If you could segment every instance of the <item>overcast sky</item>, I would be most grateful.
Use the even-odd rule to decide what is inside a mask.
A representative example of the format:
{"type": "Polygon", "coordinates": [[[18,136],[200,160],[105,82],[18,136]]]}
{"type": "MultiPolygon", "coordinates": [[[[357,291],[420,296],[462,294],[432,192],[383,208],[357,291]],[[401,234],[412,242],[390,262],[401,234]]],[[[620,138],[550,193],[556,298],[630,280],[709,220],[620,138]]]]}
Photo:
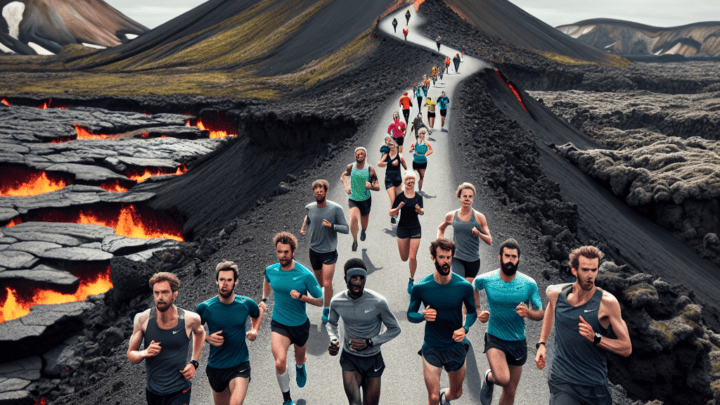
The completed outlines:
{"type": "MultiPolygon", "coordinates": [[[[611,18],[632,21],[660,27],[668,27],[706,21],[720,21],[720,1],[716,0],[606,0],[590,2],[579,0],[513,0],[512,2],[524,10],[552,26],[567,24],[591,18],[611,18]]],[[[201,4],[205,0],[104,0],[108,3],[132,19],[148,27],[153,28],[201,4]]],[[[374,1],[372,0],[357,0],[361,1],[374,1]]]]}

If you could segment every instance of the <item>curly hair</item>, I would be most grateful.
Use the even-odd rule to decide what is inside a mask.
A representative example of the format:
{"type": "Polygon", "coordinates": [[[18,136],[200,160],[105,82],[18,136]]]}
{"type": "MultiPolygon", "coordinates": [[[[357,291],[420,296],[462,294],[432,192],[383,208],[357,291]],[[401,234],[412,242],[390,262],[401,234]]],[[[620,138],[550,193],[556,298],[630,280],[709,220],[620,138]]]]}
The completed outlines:
{"type": "Polygon", "coordinates": [[[431,242],[430,247],[430,251],[433,258],[436,258],[436,253],[438,248],[452,252],[452,256],[454,257],[456,249],[456,246],[454,242],[445,238],[441,238],[431,242]]]}
{"type": "Polygon", "coordinates": [[[604,253],[596,247],[592,246],[583,246],[573,250],[569,255],[569,260],[573,269],[578,269],[579,265],[579,258],[580,256],[584,257],[588,259],[593,259],[597,258],[599,263],[604,258],[604,253]]]}
{"type": "Polygon", "coordinates": [[[476,188],[471,183],[465,182],[458,186],[456,193],[456,197],[460,199],[463,190],[468,189],[472,190],[473,191],[473,195],[476,195],[476,188]]]}
{"type": "Polygon", "coordinates": [[[329,184],[326,180],[322,179],[317,179],[319,180],[315,180],[312,184],[312,188],[313,190],[318,187],[323,187],[326,192],[329,190],[329,184]]]}
{"type": "Polygon", "coordinates": [[[159,282],[167,281],[171,288],[172,292],[177,292],[180,286],[180,281],[177,276],[171,273],[167,272],[160,272],[154,274],[149,281],[150,288],[153,289],[154,285],[159,282]]]}
{"type": "Polygon", "coordinates": [[[297,246],[297,239],[292,233],[288,232],[281,232],[276,234],[274,238],[274,244],[277,248],[278,243],[286,244],[290,245],[292,254],[296,250],[297,246]]]}

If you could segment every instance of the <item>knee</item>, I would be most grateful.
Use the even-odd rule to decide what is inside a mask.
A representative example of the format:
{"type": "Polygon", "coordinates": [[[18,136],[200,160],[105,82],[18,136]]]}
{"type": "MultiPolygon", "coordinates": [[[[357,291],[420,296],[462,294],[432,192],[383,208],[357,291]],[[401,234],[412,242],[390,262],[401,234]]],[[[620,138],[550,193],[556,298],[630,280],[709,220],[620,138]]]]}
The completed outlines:
{"type": "Polygon", "coordinates": [[[493,374],[494,383],[501,386],[505,388],[509,385],[510,381],[510,376],[508,375],[497,375],[493,374]]]}
{"type": "Polygon", "coordinates": [[[332,289],[332,278],[330,277],[323,277],[321,285],[321,287],[332,289]]]}
{"type": "Polygon", "coordinates": [[[460,387],[453,388],[449,388],[449,392],[448,393],[452,400],[457,399],[458,399],[462,396],[463,392],[462,386],[458,386],[460,387]]]}
{"type": "Polygon", "coordinates": [[[431,393],[433,394],[429,394],[429,403],[439,403],[440,399],[440,394],[438,393],[431,393]]]}
{"type": "Polygon", "coordinates": [[[284,359],[276,359],[275,363],[276,371],[279,374],[284,374],[286,370],[286,359],[282,358],[284,359]]]}
{"type": "Polygon", "coordinates": [[[409,255],[409,260],[412,261],[416,261],[416,253],[412,253],[412,251],[409,255]]]}

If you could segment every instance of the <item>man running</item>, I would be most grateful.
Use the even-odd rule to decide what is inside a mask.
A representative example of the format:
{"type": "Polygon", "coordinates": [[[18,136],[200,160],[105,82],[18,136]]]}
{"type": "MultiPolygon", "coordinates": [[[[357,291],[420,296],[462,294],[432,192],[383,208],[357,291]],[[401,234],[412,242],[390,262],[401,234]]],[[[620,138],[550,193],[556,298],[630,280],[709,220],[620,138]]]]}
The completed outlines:
{"type": "Polygon", "coordinates": [[[205,339],[211,344],[209,357],[206,373],[213,392],[214,405],[242,405],[245,399],[250,379],[250,372],[249,353],[245,339],[246,335],[245,325],[248,317],[252,318],[252,328],[247,334],[247,338],[251,341],[256,340],[259,327],[264,313],[252,299],[244,296],[235,295],[234,291],[238,283],[238,267],[231,260],[217,264],[216,269],[216,281],[218,285],[218,295],[198,305],[196,310],[200,317],[202,324],[207,324],[209,333],[205,339]]]}
{"type": "Polygon", "coordinates": [[[450,56],[446,56],[445,62],[445,66],[448,74],[449,74],[449,70],[451,62],[451,61],[449,57],[450,56]]]}
{"type": "Polygon", "coordinates": [[[420,352],[423,358],[425,382],[428,393],[428,405],[446,404],[451,400],[460,398],[462,394],[462,387],[466,372],[466,362],[467,348],[464,342],[465,336],[477,318],[473,316],[467,316],[463,327],[462,318],[463,303],[469,313],[474,314],[476,310],[472,285],[458,275],[451,272],[451,265],[456,245],[448,239],[439,239],[431,242],[430,251],[436,269],[434,273],[425,277],[413,287],[408,312],[408,320],[413,323],[426,321],[423,347],[420,352]],[[443,366],[447,372],[449,380],[449,388],[440,391],[440,379],[443,366]],[[422,302],[425,306],[423,313],[417,313],[422,302]]]}
{"type": "Polygon", "coordinates": [[[459,73],[459,66],[461,61],[459,53],[456,53],[456,55],[453,59],[455,70],[456,73],[459,73]]]}
{"type": "Polygon", "coordinates": [[[340,205],[326,199],[330,184],[323,178],[312,183],[313,192],[317,203],[310,203],[305,208],[307,213],[300,231],[301,235],[306,235],[306,226],[310,229],[311,237],[309,255],[311,266],[320,287],[325,289],[323,294],[324,304],[322,319],[323,324],[328,321],[329,306],[333,291],[332,282],[335,269],[335,264],[338,258],[337,247],[337,233],[349,234],[349,227],[345,219],[344,212],[340,205]]]}
{"type": "Polygon", "coordinates": [[[326,328],[330,337],[329,353],[334,357],[340,349],[338,329],[338,319],[343,318],[343,349],[340,359],[345,391],[350,405],[378,405],[381,388],[381,377],[385,367],[381,351],[381,345],[397,337],[401,331],[397,320],[384,297],[376,292],[365,288],[367,277],[367,269],[365,264],[360,258],[354,258],[347,261],[344,267],[345,279],[348,289],[332,298],[330,316],[326,328]],[[387,329],[380,334],[383,323],[387,329]]]}
{"type": "Polygon", "coordinates": [[[575,284],[551,285],[546,290],[548,304],[544,316],[540,340],[537,344],[536,365],[541,371],[546,365],[546,343],[556,323],[555,333],[554,356],[550,370],[548,382],[551,396],[549,404],[564,405],[611,405],[613,402],[608,387],[606,350],[626,358],[633,352],[627,326],[621,315],[621,308],[616,298],[608,292],[598,288],[595,284],[600,261],[605,254],[593,246],[583,246],[572,251],[569,256],[572,274],[577,277],[575,284]],[[610,325],[617,338],[608,338],[610,325]]]}
{"type": "Polygon", "coordinates": [[[440,53],[441,41],[441,36],[438,35],[435,41],[436,43],[438,55],[440,53]]]}
{"type": "Polygon", "coordinates": [[[363,147],[357,147],[355,151],[356,162],[348,165],[346,169],[341,176],[341,180],[344,184],[346,193],[350,195],[348,203],[350,212],[350,231],[353,237],[352,251],[357,251],[358,243],[357,244],[358,223],[359,221],[362,228],[359,240],[364,241],[366,238],[366,231],[368,224],[372,201],[370,193],[370,190],[377,191],[379,190],[378,178],[374,169],[366,160],[367,156],[367,150],[363,147]]]}
{"type": "Polygon", "coordinates": [[[484,405],[491,405],[494,384],[502,386],[503,390],[500,400],[500,405],[510,405],[514,403],[515,394],[522,372],[522,367],[527,359],[527,343],[525,337],[525,318],[537,321],[542,320],[544,313],[536,282],[525,274],[517,271],[520,258],[520,247],[512,237],[501,244],[499,257],[501,265],[500,269],[479,275],[474,281],[473,285],[477,291],[485,290],[490,311],[478,311],[478,319],[484,323],[489,321],[485,336],[485,350],[490,368],[486,372],[481,391],[480,401],[484,405]]]}
{"type": "Polygon", "coordinates": [[[427,132],[427,128],[424,123],[422,117],[422,113],[420,112],[419,111],[417,116],[414,120],[411,126],[411,131],[414,131],[416,140],[417,141],[419,134],[420,129],[425,128],[427,132]]]}
{"type": "Polygon", "coordinates": [[[394,30],[395,34],[397,31],[396,31],[398,23],[398,22],[396,18],[393,18],[392,23],[394,30]]]}
{"type": "Polygon", "coordinates": [[[399,104],[402,108],[403,114],[405,119],[405,123],[407,126],[408,122],[410,113],[410,108],[413,105],[411,99],[408,95],[408,92],[405,92],[403,96],[399,99],[399,104]]]}
{"type": "Polygon", "coordinates": [[[180,281],[173,273],[161,272],[153,275],[149,281],[156,306],[135,315],[133,323],[133,333],[130,339],[127,354],[129,361],[134,365],[146,359],[146,400],[149,405],[188,405],[191,397],[191,384],[189,380],[193,378],[199,365],[199,360],[204,343],[205,332],[198,314],[178,308],[174,304],[177,297],[180,281]],[[191,361],[186,363],[188,347],[192,339],[193,345],[191,361]],[[145,350],[139,350],[141,343],[145,346],[145,350]]]}
{"type": "Polygon", "coordinates": [[[444,127],[447,113],[447,108],[450,101],[446,95],[443,90],[440,97],[435,100],[440,111],[441,119],[441,132],[445,132],[444,127]]]}
{"type": "Polygon", "coordinates": [[[417,100],[419,109],[421,109],[422,105],[423,94],[420,86],[416,83],[413,86],[413,92],[414,96],[417,100]]]}
{"type": "Polygon", "coordinates": [[[426,98],[427,113],[429,129],[429,133],[432,134],[434,126],[434,123],[436,115],[435,111],[436,109],[436,102],[432,100],[431,96],[426,98]]]}
{"type": "Polygon", "coordinates": [[[295,236],[288,232],[281,232],[275,235],[274,240],[278,262],[266,268],[262,302],[258,305],[261,311],[267,311],[266,302],[271,292],[275,292],[275,305],[272,314],[271,331],[271,348],[275,361],[276,375],[283,397],[283,405],[295,405],[290,396],[290,381],[287,369],[287,355],[290,344],[294,345],[294,349],[296,364],[296,382],[299,387],[304,387],[307,381],[307,374],[305,364],[306,358],[307,342],[309,337],[310,323],[306,313],[306,303],[320,307],[323,301],[321,289],[316,279],[311,271],[293,259],[297,244],[295,236]]]}
{"type": "Polygon", "coordinates": [[[409,20],[411,16],[411,14],[409,10],[408,9],[405,15],[406,19],[406,25],[410,24],[409,23],[409,20]]]}

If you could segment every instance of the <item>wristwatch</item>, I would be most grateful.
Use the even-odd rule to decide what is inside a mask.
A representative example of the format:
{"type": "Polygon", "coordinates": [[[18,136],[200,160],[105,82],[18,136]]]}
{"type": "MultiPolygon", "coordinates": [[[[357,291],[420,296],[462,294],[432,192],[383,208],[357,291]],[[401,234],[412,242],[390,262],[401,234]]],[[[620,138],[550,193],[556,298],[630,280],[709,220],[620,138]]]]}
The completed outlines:
{"type": "Polygon", "coordinates": [[[192,364],[196,370],[197,370],[199,366],[199,362],[195,360],[192,360],[188,363],[191,364],[192,364]]]}
{"type": "Polygon", "coordinates": [[[373,343],[372,339],[366,339],[366,343],[368,347],[373,347],[374,345],[374,341],[373,343]]]}
{"type": "Polygon", "coordinates": [[[592,342],[596,345],[598,345],[601,341],[602,336],[599,332],[595,332],[594,337],[594,341],[592,342]]]}
{"type": "Polygon", "coordinates": [[[540,345],[546,346],[546,343],[544,341],[540,341],[536,343],[536,350],[539,349],[540,345]]]}

